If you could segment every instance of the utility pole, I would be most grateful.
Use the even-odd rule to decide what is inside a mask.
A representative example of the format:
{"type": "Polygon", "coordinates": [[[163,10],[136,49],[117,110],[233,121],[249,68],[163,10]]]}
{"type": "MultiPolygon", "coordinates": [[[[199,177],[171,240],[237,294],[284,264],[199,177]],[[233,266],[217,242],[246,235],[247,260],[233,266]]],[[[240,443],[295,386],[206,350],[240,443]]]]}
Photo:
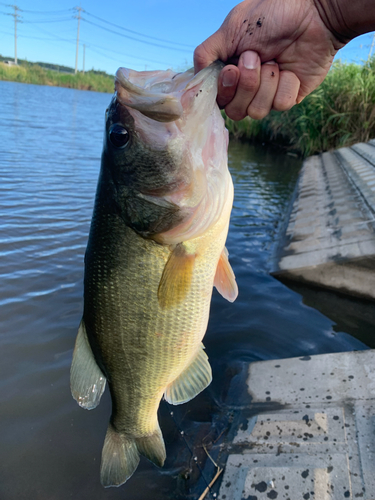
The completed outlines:
{"type": "Polygon", "coordinates": [[[75,16],[78,20],[77,34],[76,51],[75,71],[75,75],[77,73],[78,61],[79,42],[79,34],[81,15],[81,11],[83,10],[80,5],[79,7],[75,7],[75,8],[78,12],[78,14],[79,15],[75,16]]]}
{"type": "Polygon", "coordinates": [[[17,62],[17,22],[20,22],[20,16],[18,13],[18,11],[23,11],[16,5],[10,5],[8,6],[14,8],[14,14],[8,14],[14,17],[14,21],[15,39],[15,53],[14,60],[15,64],[19,64],[17,62]]]}
{"type": "Polygon", "coordinates": [[[368,57],[368,61],[367,59],[368,63],[371,57],[372,53],[372,52],[375,42],[375,31],[374,33],[371,46],[368,57]]]}
{"type": "Polygon", "coordinates": [[[84,43],[83,45],[83,73],[85,73],[85,49],[86,45],[84,43]]]}

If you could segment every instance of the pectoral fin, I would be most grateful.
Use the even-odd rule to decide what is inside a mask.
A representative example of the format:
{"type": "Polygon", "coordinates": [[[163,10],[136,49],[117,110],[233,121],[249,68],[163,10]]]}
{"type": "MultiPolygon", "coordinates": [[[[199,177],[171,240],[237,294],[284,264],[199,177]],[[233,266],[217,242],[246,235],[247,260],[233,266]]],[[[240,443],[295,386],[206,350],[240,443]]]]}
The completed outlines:
{"type": "Polygon", "coordinates": [[[224,248],[221,254],[218,264],[214,280],[214,285],[220,294],[226,299],[231,302],[234,302],[238,295],[238,289],[234,273],[229,262],[228,257],[228,252],[226,248],[224,248]]]}
{"type": "Polygon", "coordinates": [[[80,324],[74,349],[70,375],[71,390],[73,398],[77,401],[80,406],[89,410],[95,408],[99,403],[105,387],[106,379],[99,368],[96,362],[89,344],[87,337],[84,321],[82,320],[80,324]]]}
{"type": "Polygon", "coordinates": [[[198,353],[190,365],[181,373],[179,377],[172,382],[167,388],[164,394],[166,401],[172,404],[176,405],[184,403],[192,399],[206,388],[211,383],[212,377],[211,368],[207,356],[204,351],[204,346],[202,345],[199,349],[198,353]]]}
{"type": "Polygon", "coordinates": [[[187,253],[183,245],[184,244],[178,244],[172,252],[165,266],[158,289],[158,298],[161,308],[165,309],[170,308],[182,302],[186,296],[190,288],[195,259],[195,255],[187,253]]]}

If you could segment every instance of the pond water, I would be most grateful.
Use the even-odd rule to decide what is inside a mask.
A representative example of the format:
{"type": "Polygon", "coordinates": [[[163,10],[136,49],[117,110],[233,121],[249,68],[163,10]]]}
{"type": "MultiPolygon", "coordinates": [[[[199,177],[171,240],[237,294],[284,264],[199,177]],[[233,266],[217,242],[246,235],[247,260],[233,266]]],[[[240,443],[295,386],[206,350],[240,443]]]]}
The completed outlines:
{"type": "Polygon", "coordinates": [[[70,396],[69,371],[75,338],[82,311],[83,263],[100,162],[105,110],[111,95],[0,81],[0,421],[0,499],[5,500],[128,499],[137,500],[198,497],[189,490],[189,478],[201,475],[189,452],[214,429],[219,429],[224,404],[240,404],[240,393],[230,381],[248,362],[322,353],[367,349],[373,342],[374,317],[368,315],[365,303],[317,290],[299,289],[293,291],[269,275],[276,235],[291,198],[301,164],[300,160],[268,149],[235,143],[230,145],[229,163],[235,186],[235,198],[227,246],[239,287],[239,298],[232,305],[214,291],[210,320],[205,343],[213,370],[213,384],[191,403],[174,408],[173,418],[165,403],[161,404],[160,418],[168,455],[164,469],[158,469],[144,459],[133,478],[121,488],[105,490],[99,484],[99,469],[102,446],[110,413],[110,402],[107,391],[98,409],[90,412],[82,410],[70,396]]]}

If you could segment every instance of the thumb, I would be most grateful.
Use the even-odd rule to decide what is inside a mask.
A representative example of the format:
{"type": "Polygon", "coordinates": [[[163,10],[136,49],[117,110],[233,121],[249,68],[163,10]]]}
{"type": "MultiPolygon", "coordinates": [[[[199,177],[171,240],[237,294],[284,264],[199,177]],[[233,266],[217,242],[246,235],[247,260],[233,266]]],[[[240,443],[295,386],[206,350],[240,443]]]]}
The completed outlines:
{"type": "Polygon", "coordinates": [[[196,73],[209,65],[218,59],[222,60],[224,63],[228,57],[227,51],[226,53],[225,45],[221,31],[219,30],[207,39],[195,49],[194,54],[194,68],[196,73]]]}

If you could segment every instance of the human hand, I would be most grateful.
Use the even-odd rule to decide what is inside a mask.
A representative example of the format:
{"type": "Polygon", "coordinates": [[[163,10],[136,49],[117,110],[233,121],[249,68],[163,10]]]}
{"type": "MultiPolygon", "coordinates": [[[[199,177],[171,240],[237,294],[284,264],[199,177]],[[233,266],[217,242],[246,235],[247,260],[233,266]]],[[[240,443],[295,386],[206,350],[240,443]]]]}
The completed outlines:
{"type": "Polygon", "coordinates": [[[324,80],[336,53],[344,44],[336,38],[323,21],[313,1],[307,0],[245,0],[231,11],[218,31],[196,48],[194,55],[195,70],[199,71],[217,59],[230,63],[220,72],[218,88],[218,103],[232,119],[239,120],[248,115],[255,119],[260,119],[267,115],[271,109],[281,111],[288,110],[316,88],[324,80]]]}

